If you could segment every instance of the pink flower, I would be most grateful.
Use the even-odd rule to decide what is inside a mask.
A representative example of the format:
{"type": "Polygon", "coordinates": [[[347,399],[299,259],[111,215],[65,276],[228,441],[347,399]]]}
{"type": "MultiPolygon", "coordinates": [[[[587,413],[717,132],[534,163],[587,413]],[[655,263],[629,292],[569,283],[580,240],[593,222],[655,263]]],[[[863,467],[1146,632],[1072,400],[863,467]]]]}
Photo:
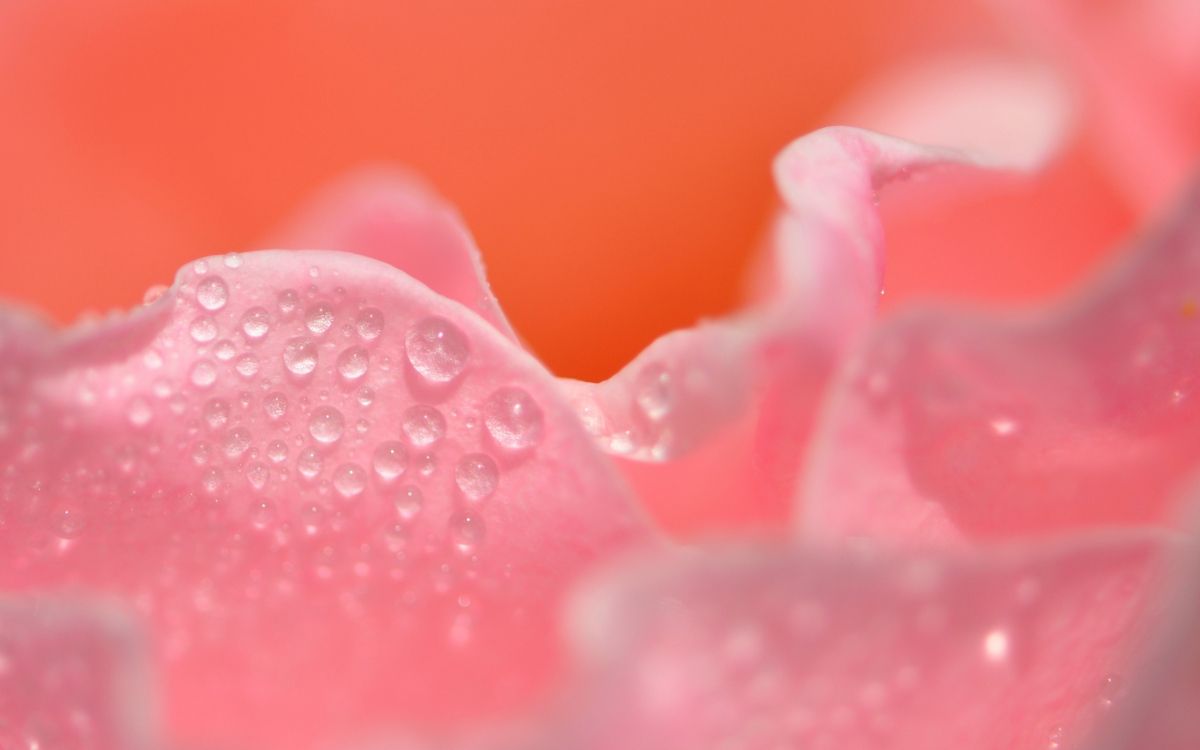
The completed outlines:
{"type": "MultiPolygon", "coordinates": [[[[922,207],[1014,177],[993,169],[999,158],[1028,167],[1052,153],[1067,119],[1050,94],[1031,109],[1043,116],[1025,139],[985,133],[956,96],[957,133],[978,152],[929,147],[848,127],[825,128],[790,145],[774,163],[782,207],[769,235],[751,305],[735,316],[666,335],[602,384],[556,379],[524,350],[487,286],[478,250],[452,210],[407,174],[366,173],[328,192],[274,242],[342,250],[275,250],[198,259],[136,311],[59,333],[19,310],[0,315],[0,748],[313,748],[358,746],[602,750],[668,748],[1194,748],[1200,740],[1200,529],[1186,511],[1199,454],[1200,194],[1193,192],[1114,270],[1051,311],[1006,317],[928,308],[873,322],[884,279],[886,200],[922,207]]],[[[1178,144],[1142,172],[1137,194],[1147,196],[1173,180],[1178,144]]],[[[920,130],[943,123],[921,119],[867,96],[859,112],[920,130]]],[[[980,67],[993,83],[1011,71],[980,67]]]]}

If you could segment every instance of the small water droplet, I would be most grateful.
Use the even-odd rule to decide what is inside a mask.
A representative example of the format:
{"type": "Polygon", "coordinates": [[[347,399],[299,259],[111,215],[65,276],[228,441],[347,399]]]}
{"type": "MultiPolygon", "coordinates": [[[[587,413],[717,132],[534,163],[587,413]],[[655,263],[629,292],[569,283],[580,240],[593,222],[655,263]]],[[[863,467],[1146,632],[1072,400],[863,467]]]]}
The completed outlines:
{"type": "Polygon", "coordinates": [[[229,403],[222,399],[211,399],[204,404],[202,412],[203,417],[207,425],[212,429],[218,429],[224,426],[227,422],[229,418],[231,409],[229,403]]]}
{"type": "Polygon", "coordinates": [[[282,355],[285,366],[293,375],[300,376],[308,375],[316,369],[318,358],[318,348],[311,340],[301,337],[294,337],[287,341],[282,355]]]}
{"type": "Polygon", "coordinates": [[[269,478],[270,470],[266,465],[260,462],[253,462],[247,466],[245,475],[250,485],[256,490],[262,490],[265,486],[269,478]]]}
{"type": "Polygon", "coordinates": [[[430,452],[419,455],[416,459],[417,469],[421,476],[427,478],[435,474],[437,463],[435,455],[430,452]]]}
{"type": "Polygon", "coordinates": [[[344,429],[344,419],[342,413],[332,406],[321,406],[314,410],[309,421],[309,431],[315,440],[324,444],[330,444],[335,442],[342,436],[344,429]]]}
{"type": "Polygon", "coordinates": [[[87,519],[81,508],[73,504],[65,504],[58,507],[53,514],[53,523],[54,533],[62,539],[76,539],[81,535],[87,524],[87,519]]]}
{"type": "Polygon", "coordinates": [[[465,556],[473,556],[485,540],[486,532],[483,522],[478,516],[468,512],[458,511],[449,519],[449,532],[451,544],[457,552],[465,556]]]}
{"type": "Polygon", "coordinates": [[[383,314],[379,309],[372,307],[362,309],[357,316],[355,326],[359,336],[366,341],[372,341],[376,339],[381,335],[384,325],[384,318],[383,314]]]}
{"type": "Polygon", "coordinates": [[[225,282],[220,276],[210,276],[199,282],[196,291],[196,300],[205,310],[214,311],[222,309],[228,301],[229,291],[225,282]]]}
{"type": "Polygon", "coordinates": [[[419,513],[423,505],[423,494],[420,489],[412,485],[404,485],[396,495],[393,502],[395,510],[401,519],[405,521],[412,521],[419,513]]]}
{"type": "Polygon", "coordinates": [[[266,452],[268,459],[275,463],[281,463],[286,460],[288,450],[285,441],[276,439],[272,441],[267,445],[266,452]]]}
{"type": "Polygon", "coordinates": [[[416,372],[428,381],[436,383],[447,383],[459,376],[465,368],[470,354],[470,349],[466,336],[451,322],[441,317],[431,316],[418,321],[408,331],[405,338],[406,354],[409,362],[416,372]]]}
{"type": "Polygon", "coordinates": [[[218,328],[214,320],[210,317],[206,315],[202,315],[195,318],[192,322],[189,328],[190,337],[197,343],[206,343],[216,338],[218,332],[218,328]]]}
{"type": "Polygon", "coordinates": [[[1120,697],[1123,692],[1123,681],[1120,676],[1113,674],[1109,674],[1102,679],[1099,701],[1100,707],[1105,710],[1111,709],[1120,697]]]}
{"type": "Polygon", "coordinates": [[[309,331],[316,335],[322,335],[328,331],[332,326],[334,321],[334,316],[332,311],[329,306],[323,303],[319,303],[307,308],[305,315],[305,324],[309,331]]]}
{"type": "Polygon", "coordinates": [[[255,306],[246,310],[241,319],[241,328],[246,337],[252,340],[258,340],[266,336],[270,329],[270,314],[266,309],[260,306],[255,306]]]}
{"type": "Polygon", "coordinates": [[[535,446],[541,440],[544,424],[542,409],[524,389],[516,387],[503,387],[490,394],[483,407],[484,423],[488,433],[498,446],[511,451],[526,450],[535,446]]]}
{"type": "Polygon", "coordinates": [[[1018,424],[1015,420],[1002,416],[991,419],[989,425],[994,434],[1001,437],[1006,437],[1015,434],[1018,428],[1018,424]]]}
{"type": "Polygon", "coordinates": [[[668,416],[672,407],[673,394],[670,374],[662,365],[649,365],[639,375],[637,379],[635,400],[638,407],[644,416],[652,422],[660,422],[668,416]]]}
{"type": "Polygon", "coordinates": [[[218,469],[214,467],[206,470],[201,477],[201,487],[206,493],[211,495],[219,492],[224,487],[224,477],[222,472],[218,469]]]}
{"type": "Polygon", "coordinates": [[[371,388],[363,386],[356,393],[356,400],[363,408],[368,407],[373,403],[375,396],[374,392],[371,388]]]}
{"type": "Polygon", "coordinates": [[[385,482],[389,482],[402,475],[407,467],[407,452],[402,444],[396,441],[387,441],[379,444],[374,453],[372,464],[377,475],[385,482]]]}
{"type": "Polygon", "coordinates": [[[306,479],[311,480],[316,478],[320,474],[323,462],[319,454],[315,448],[310,447],[305,449],[298,455],[297,462],[297,471],[306,479]]]}
{"type": "Polygon", "coordinates": [[[256,375],[259,370],[259,360],[253,353],[246,353],[238,358],[234,366],[236,371],[244,378],[249,379],[256,375]]]}
{"type": "Polygon", "coordinates": [[[153,410],[149,402],[143,396],[135,396],[128,402],[127,413],[128,419],[133,426],[138,427],[143,427],[151,421],[154,415],[153,410]]]}
{"type": "Polygon", "coordinates": [[[277,420],[285,416],[288,409],[288,398],[282,393],[277,391],[271,393],[266,396],[263,403],[265,412],[270,419],[277,420]]]}
{"type": "Polygon", "coordinates": [[[499,479],[499,470],[495,461],[489,456],[479,453],[471,453],[463,456],[457,465],[455,471],[455,482],[464,497],[471,501],[476,502],[484,500],[495,492],[499,479]]]}
{"type": "Polygon", "coordinates": [[[335,469],[333,477],[333,485],[338,494],[347,499],[355,497],[364,491],[366,484],[366,475],[363,468],[355,464],[347,463],[339,466],[335,469]]]}
{"type": "Polygon", "coordinates": [[[155,349],[148,349],[143,356],[143,362],[148,369],[156,370],[161,368],[163,364],[163,359],[161,354],[155,349]]]}
{"type": "Polygon", "coordinates": [[[369,356],[366,350],[358,346],[353,346],[342,351],[337,360],[336,364],[339,375],[346,381],[354,381],[366,374],[369,362],[369,356]]]}
{"type": "Polygon", "coordinates": [[[242,257],[236,252],[229,252],[224,257],[224,264],[227,268],[236,269],[241,267],[242,263],[242,257]]]}
{"type": "Polygon", "coordinates": [[[298,307],[299,303],[298,293],[291,289],[284,289],[277,296],[277,306],[283,316],[287,317],[294,313],[298,307]]]}
{"type": "Polygon", "coordinates": [[[223,339],[214,344],[214,353],[218,360],[223,361],[227,361],[233,358],[237,350],[233,342],[228,339],[223,339]]]}
{"type": "Polygon", "coordinates": [[[215,365],[209,360],[199,360],[193,366],[191,370],[190,377],[191,382],[196,386],[200,388],[206,388],[212,385],[217,380],[217,370],[215,365]]]}
{"type": "Polygon", "coordinates": [[[226,436],[224,446],[224,453],[229,460],[234,461],[238,459],[250,448],[252,437],[249,431],[243,427],[238,427],[231,430],[226,436]]]}
{"type": "Polygon", "coordinates": [[[444,436],[446,428],[446,422],[440,411],[428,405],[419,404],[410,407],[406,410],[402,418],[402,429],[410,443],[415,447],[426,447],[437,443],[444,436]]]}

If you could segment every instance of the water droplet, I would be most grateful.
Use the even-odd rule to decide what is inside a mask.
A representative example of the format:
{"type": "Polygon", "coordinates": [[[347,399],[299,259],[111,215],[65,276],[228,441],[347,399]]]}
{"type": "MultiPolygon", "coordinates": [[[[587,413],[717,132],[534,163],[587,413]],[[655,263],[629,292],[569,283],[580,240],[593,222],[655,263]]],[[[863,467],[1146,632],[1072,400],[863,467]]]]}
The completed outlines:
{"type": "Polygon", "coordinates": [[[446,383],[455,379],[465,368],[470,352],[467,338],[454,324],[444,318],[434,316],[421,319],[408,330],[405,340],[407,358],[416,372],[427,380],[436,383],[446,383]]]}
{"type": "Polygon", "coordinates": [[[297,293],[291,289],[284,289],[277,296],[277,305],[282,315],[289,316],[297,310],[299,303],[299,299],[297,293]]]}
{"type": "Polygon", "coordinates": [[[270,442],[266,449],[266,454],[269,460],[275,463],[281,463],[286,460],[288,450],[285,441],[276,439],[270,442]]]}
{"type": "Polygon", "coordinates": [[[168,291],[169,287],[159,284],[151,286],[147,289],[143,296],[143,305],[150,305],[162,298],[163,295],[168,291]]]}
{"type": "Polygon", "coordinates": [[[220,399],[211,399],[205,403],[202,411],[203,417],[207,425],[212,429],[217,429],[224,426],[227,422],[229,418],[231,409],[227,401],[220,399]]]}
{"type": "Polygon", "coordinates": [[[53,515],[53,521],[54,533],[62,539],[75,539],[81,535],[87,524],[87,519],[81,508],[70,503],[57,507],[53,515]]]}
{"type": "Polygon", "coordinates": [[[194,319],[189,328],[189,332],[192,339],[198,343],[206,343],[213,340],[217,336],[218,328],[214,320],[210,317],[206,315],[201,315],[194,319]]]}
{"type": "Polygon", "coordinates": [[[240,268],[242,264],[242,257],[236,252],[229,252],[224,257],[224,265],[229,268],[233,269],[240,268]]]}
{"type": "Polygon", "coordinates": [[[379,444],[374,453],[372,464],[377,475],[385,482],[390,482],[404,473],[407,466],[407,453],[403,445],[396,441],[387,441],[379,444]]]}
{"type": "Polygon", "coordinates": [[[313,334],[322,335],[328,331],[332,326],[334,321],[334,316],[332,311],[329,306],[323,303],[319,303],[307,308],[305,315],[305,325],[313,334]]]}
{"type": "Polygon", "coordinates": [[[241,320],[241,328],[246,337],[252,340],[262,339],[270,330],[270,314],[266,309],[260,306],[255,306],[245,311],[241,320]]]}
{"type": "Polygon", "coordinates": [[[341,377],[347,381],[355,381],[367,373],[369,358],[366,350],[358,346],[353,346],[342,351],[337,360],[336,366],[341,377]]]}
{"type": "Polygon", "coordinates": [[[637,381],[635,399],[638,407],[648,420],[652,422],[658,422],[666,418],[672,408],[672,386],[670,374],[662,365],[652,365],[645,368],[639,375],[637,381]]]}
{"type": "Polygon", "coordinates": [[[253,353],[246,353],[237,359],[235,366],[235,370],[243,377],[248,379],[256,375],[259,370],[259,360],[253,353]]]}
{"type": "Polygon", "coordinates": [[[356,329],[360,337],[366,341],[373,341],[381,335],[384,325],[384,320],[383,313],[375,307],[368,307],[360,311],[356,320],[356,329]]]}
{"type": "Polygon", "coordinates": [[[224,280],[218,276],[212,276],[204,279],[197,285],[196,300],[205,310],[214,311],[222,309],[228,300],[229,290],[224,280]]]}
{"type": "Polygon", "coordinates": [[[1112,708],[1123,692],[1123,681],[1120,676],[1113,674],[1109,674],[1102,680],[1099,698],[1099,703],[1101,708],[1107,710],[1112,708]]]}
{"type": "Polygon", "coordinates": [[[425,478],[432,476],[436,470],[437,464],[435,454],[427,452],[418,456],[416,460],[418,472],[425,478]]]}
{"type": "Polygon", "coordinates": [[[269,418],[276,421],[286,415],[288,408],[288,398],[282,393],[277,391],[268,394],[264,400],[264,410],[269,418]]]}
{"type": "Polygon", "coordinates": [[[470,556],[475,554],[484,541],[486,534],[485,526],[479,517],[467,512],[459,511],[452,516],[449,521],[449,533],[451,543],[456,551],[465,556],[470,556]]]}
{"type": "Polygon", "coordinates": [[[396,495],[393,502],[395,510],[403,521],[412,521],[419,513],[423,504],[423,494],[418,487],[410,485],[404,485],[396,495]]]}
{"type": "Polygon", "coordinates": [[[416,447],[425,447],[435,444],[444,436],[446,428],[446,422],[442,414],[435,408],[427,405],[420,404],[409,407],[402,416],[402,429],[411,444],[416,447]]]}
{"type": "Polygon", "coordinates": [[[461,492],[468,500],[476,502],[482,501],[494,493],[499,480],[499,470],[495,461],[489,456],[479,453],[465,454],[460,460],[455,469],[455,482],[461,492]]]}
{"type": "Polygon", "coordinates": [[[317,366],[318,356],[318,350],[316,346],[311,340],[301,337],[296,337],[288,340],[283,351],[283,360],[286,367],[293,375],[304,376],[313,372],[317,366]]]}
{"type": "Polygon", "coordinates": [[[363,408],[368,407],[373,403],[375,396],[374,392],[371,388],[363,386],[356,393],[356,400],[363,408]]]}
{"type": "Polygon", "coordinates": [[[250,448],[252,437],[248,430],[243,427],[238,427],[230,431],[226,436],[224,446],[224,453],[229,460],[234,461],[240,458],[250,448]]]}
{"type": "Polygon", "coordinates": [[[127,413],[128,419],[133,426],[138,427],[142,427],[148,424],[152,419],[154,415],[153,410],[149,402],[143,396],[135,396],[128,402],[127,413]]]}
{"type": "Polygon", "coordinates": [[[523,389],[516,387],[503,387],[492,393],[483,406],[484,424],[489,434],[496,444],[503,448],[514,451],[526,450],[536,445],[542,437],[544,422],[542,410],[530,395],[523,389]]]}
{"type": "Polygon", "coordinates": [[[201,486],[204,491],[210,495],[218,493],[224,487],[224,477],[222,472],[218,469],[214,467],[206,470],[201,477],[201,486]]]}
{"type": "Polygon", "coordinates": [[[197,260],[193,265],[194,272],[198,275],[203,275],[208,273],[209,267],[206,260],[197,260]]]}
{"type": "Polygon", "coordinates": [[[266,465],[260,462],[253,462],[247,466],[245,475],[250,485],[256,490],[262,490],[265,486],[269,478],[270,470],[266,465]]]}
{"type": "Polygon", "coordinates": [[[191,382],[196,386],[202,388],[206,388],[212,385],[217,380],[217,372],[216,367],[210,360],[199,360],[193,366],[191,370],[190,377],[191,382]]]}
{"type": "Polygon", "coordinates": [[[143,361],[146,367],[153,370],[156,370],[162,367],[163,363],[162,355],[156,349],[148,349],[143,356],[143,361]]]}
{"type": "Polygon", "coordinates": [[[344,418],[340,411],[333,407],[327,406],[321,406],[314,410],[309,421],[309,431],[315,440],[324,444],[330,444],[335,442],[342,436],[344,429],[344,418]]]}
{"type": "Polygon", "coordinates": [[[305,449],[298,455],[297,462],[297,471],[305,478],[309,480],[315,479],[321,472],[323,462],[319,454],[315,448],[310,447],[305,449]]]}
{"type": "Polygon", "coordinates": [[[355,497],[364,491],[366,484],[366,474],[363,468],[355,464],[347,463],[339,466],[335,469],[333,477],[333,485],[338,494],[347,499],[355,497]]]}

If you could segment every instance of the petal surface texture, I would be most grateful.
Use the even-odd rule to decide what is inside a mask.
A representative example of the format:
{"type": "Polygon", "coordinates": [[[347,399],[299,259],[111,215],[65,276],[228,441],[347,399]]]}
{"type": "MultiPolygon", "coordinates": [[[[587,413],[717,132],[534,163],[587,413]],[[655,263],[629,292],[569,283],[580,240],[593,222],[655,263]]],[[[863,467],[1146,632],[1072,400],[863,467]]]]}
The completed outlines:
{"type": "Polygon", "coordinates": [[[912,190],[943,190],[936,180],[911,179],[935,171],[971,180],[983,174],[971,157],[959,152],[923,147],[861,130],[834,127],[803,137],[783,152],[774,165],[784,207],[774,225],[756,288],[757,304],[742,315],[668,334],[654,343],[614,377],[598,385],[566,382],[583,420],[603,448],[613,454],[651,512],[668,529],[684,535],[733,528],[782,526],[790,511],[796,474],[806,448],[813,419],[833,367],[871,321],[880,296],[883,268],[882,229],[876,205],[877,191],[895,182],[909,182],[912,190]]]}
{"type": "Polygon", "coordinates": [[[86,589],[116,596],[135,607],[153,635],[156,665],[163,674],[168,729],[176,742],[266,748],[305,748],[391,721],[433,726],[521,706],[542,690],[560,659],[553,626],[562,589],[599,557],[651,538],[618,475],[592,445],[548,373],[491,324],[386,265],[361,257],[325,252],[270,251],[200,260],[181,270],[172,289],[134,314],[58,337],[17,315],[3,317],[0,418],[0,536],[0,587],[7,590],[86,589]]]}
{"type": "Polygon", "coordinates": [[[901,315],[880,327],[849,366],[831,401],[803,498],[803,525],[809,532],[837,537],[865,535],[907,543],[954,543],[1100,526],[1168,523],[1177,509],[1173,499],[1200,457],[1200,380],[1200,320],[1195,282],[1200,264],[1200,192],[1191,191],[1172,220],[1142,238],[1133,252],[1083,294],[1047,312],[999,317],[952,310],[923,310],[901,315]]]}
{"type": "Polygon", "coordinates": [[[144,646],[132,624],[106,606],[50,597],[0,597],[0,748],[60,748],[64,750],[154,750],[155,705],[144,646]]]}

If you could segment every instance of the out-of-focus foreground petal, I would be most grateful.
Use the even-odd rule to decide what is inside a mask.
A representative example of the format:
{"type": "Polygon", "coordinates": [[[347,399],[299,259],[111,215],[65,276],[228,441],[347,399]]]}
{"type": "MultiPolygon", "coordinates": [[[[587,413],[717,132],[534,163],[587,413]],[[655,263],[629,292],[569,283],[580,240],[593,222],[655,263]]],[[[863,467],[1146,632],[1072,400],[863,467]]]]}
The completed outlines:
{"type": "Polygon", "coordinates": [[[742,315],[670,334],[657,341],[614,377],[597,385],[566,382],[585,423],[617,460],[653,515],[668,529],[681,533],[781,525],[790,509],[794,483],[815,413],[831,370],[872,319],[880,295],[884,258],[883,234],[877,207],[878,192],[894,182],[908,182],[912,190],[936,194],[967,182],[990,179],[972,156],[959,152],[924,147],[861,130],[829,127],[796,141],[776,159],[775,174],[785,206],[774,226],[758,290],[760,302],[742,315]],[[929,172],[939,172],[940,180],[925,180],[929,172]]]}
{"type": "Polygon", "coordinates": [[[0,549],[0,589],[42,591],[81,587],[118,597],[147,620],[164,683],[168,730],[175,741],[263,748],[306,748],[385,722],[436,724],[524,705],[556,670],[560,645],[550,637],[562,590],[597,558],[650,537],[620,478],[594,447],[546,371],[497,329],[461,305],[374,260],[339,253],[274,251],[200,260],[180,271],[175,286],[135,314],[56,337],[36,322],[14,313],[0,316],[0,549]]]}
{"type": "Polygon", "coordinates": [[[1196,287],[1200,272],[1200,191],[1190,193],[1172,220],[1144,238],[1139,249],[1080,297],[1042,314],[994,317],[953,310],[925,310],[899,316],[877,330],[849,366],[830,401],[801,500],[804,530],[837,538],[865,535],[911,544],[1038,534],[1083,527],[1166,523],[1175,511],[1171,498],[1200,459],[1200,319],[1196,287]]]}
{"type": "Polygon", "coordinates": [[[157,708],[144,644],[135,628],[109,605],[60,598],[0,596],[0,747],[75,750],[157,750],[157,708]]]}

